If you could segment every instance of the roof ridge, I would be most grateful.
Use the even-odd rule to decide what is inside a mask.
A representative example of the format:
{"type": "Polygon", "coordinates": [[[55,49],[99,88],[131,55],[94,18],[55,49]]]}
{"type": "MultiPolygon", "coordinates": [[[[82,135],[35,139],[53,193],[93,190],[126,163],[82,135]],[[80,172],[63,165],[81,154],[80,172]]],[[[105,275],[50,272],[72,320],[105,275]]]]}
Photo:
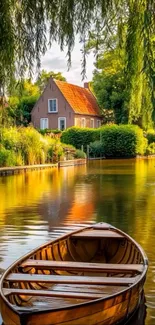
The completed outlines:
{"type": "Polygon", "coordinates": [[[81,114],[91,115],[96,116],[101,116],[101,113],[96,99],[94,95],[90,89],[76,85],[70,84],[70,83],[58,80],[54,80],[55,83],[61,93],[72,109],[73,109],[74,113],[81,114]]]}
{"type": "Polygon", "coordinates": [[[88,91],[92,93],[90,89],[77,85],[73,84],[69,82],[56,79],[52,79],[56,82],[59,82],[64,84],[68,84],[68,85],[76,87],[87,90],[88,91]]]}

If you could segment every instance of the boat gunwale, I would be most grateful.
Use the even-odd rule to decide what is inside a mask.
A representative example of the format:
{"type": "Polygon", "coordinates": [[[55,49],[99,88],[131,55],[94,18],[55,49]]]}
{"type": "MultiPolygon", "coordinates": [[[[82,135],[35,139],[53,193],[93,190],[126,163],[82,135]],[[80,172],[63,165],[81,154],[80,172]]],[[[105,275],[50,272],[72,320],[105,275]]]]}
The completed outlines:
{"type": "MultiPolygon", "coordinates": [[[[20,262],[20,265],[23,261],[32,255],[39,250],[44,248],[68,237],[76,233],[93,228],[93,226],[97,224],[101,226],[105,222],[101,222],[99,223],[94,223],[87,227],[88,226],[81,227],[81,229],[78,229],[74,231],[67,233],[59,237],[49,241],[34,249],[27,253],[23,256],[18,259],[9,266],[3,274],[0,280],[0,295],[3,300],[12,311],[19,316],[24,314],[28,315],[43,314],[52,311],[49,307],[49,309],[39,310],[31,309],[31,311],[27,310],[23,311],[18,310],[11,304],[3,293],[3,289],[2,286],[4,281],[6,277],[11,271],[13,268],[17,267],[20,262]]],[[[145,278],[147,272],[148,266],[148,259],[146,254],[140,244],[135,241],[131,236],[119,229],[107,223],[105,224],[110,227],[109,228],[108,230],[114,230],[119,233],[122,234],[137,247],[140,252],[143,259],[143,264],[144,268],[142,273],[140,274],[142,275],[137,276],[137,281],[121,291],[118,292],[114,294],[104,297],[99,298],[85,302],[79,303],[75,305],[71,305],[66,307],[58,308],[54,308],[53,311],[69,310],[74,308],[78,308],[84,306],[89,306],[87,305],[93,304],[93,305],[102,301],[109,300],[112,298],[115,298],[123,294],[128,291],[130,292],[131,290],[145,278]]],[[[104,227],[103,230],[105,230],[104,227]]]]}

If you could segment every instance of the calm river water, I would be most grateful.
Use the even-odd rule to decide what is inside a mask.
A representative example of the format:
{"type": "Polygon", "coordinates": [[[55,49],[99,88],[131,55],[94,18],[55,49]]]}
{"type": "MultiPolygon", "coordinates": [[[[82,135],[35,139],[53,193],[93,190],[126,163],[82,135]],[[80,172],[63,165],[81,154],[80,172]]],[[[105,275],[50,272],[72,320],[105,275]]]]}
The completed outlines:
{"type": "Polygon", "coordinates": [[[25,253],[50,239],[52,235],[52,227],[68,222],[69,223],[89,221],[104,221],[110,223],[120,228],[132,236],[140,243],[148,255],[149,261],[149,270],[145,287],[147,314],[144,323],[139,319],[139,314],[134,324],[139,325],[143,324],[148,325],[155,325],[155,160],[107,160],[105,161],[91,161],[87,166],[71,167],[63,168],[59,170],[55,169],[43,171],[35,171],[13,176],[0,177],[0,272],[2,273],[12,262],[25,253]]]}

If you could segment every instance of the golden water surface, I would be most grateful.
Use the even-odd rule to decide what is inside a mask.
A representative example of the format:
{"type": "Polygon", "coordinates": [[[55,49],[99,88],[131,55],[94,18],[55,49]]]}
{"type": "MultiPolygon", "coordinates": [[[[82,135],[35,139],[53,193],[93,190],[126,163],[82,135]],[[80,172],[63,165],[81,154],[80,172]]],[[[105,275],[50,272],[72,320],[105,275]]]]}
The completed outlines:
{"type": "Polygon", "coordinates": [[[52,235],[52,227],[68,222],[69,223],[89,221],[103,221],[111,223],[115,226],[120,228],[129,234],[142,245],[149,259],[149,270],[145,287],[147,314],[144,321],[139,314],[133,324],[133,320],[130,324],[143,325],[155,325],[155,160],[107,160],[103,161],[92,161],[87,165],[42,171],[35,171],[13,176],[0,177],[0,274],[14,261],[25,253],[50,239],[52,235]]]}

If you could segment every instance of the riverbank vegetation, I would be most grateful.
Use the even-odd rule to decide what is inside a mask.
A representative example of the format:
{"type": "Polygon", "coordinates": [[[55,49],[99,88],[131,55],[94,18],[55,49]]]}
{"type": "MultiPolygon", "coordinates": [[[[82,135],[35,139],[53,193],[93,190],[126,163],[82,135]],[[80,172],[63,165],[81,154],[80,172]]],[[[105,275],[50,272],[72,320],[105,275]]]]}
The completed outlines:
{"type": "Polygon", "coordinates": [[[0,128],[0,167],[16,166],[29,165],[49,163],[56,163],[61,159],[85,158],[85,154],[80,151],[75,149],[72,145],[68,145],[61,143],[59,139],[52,138],[49,136],[42,136],[38,131],[31,127],[23,128],[25,127],[16,128],[18,127],[11,127],[9,128],[0,128]]]}
{"type": "Polygon", "coordinates": [[[142,130],[138,126],[130,125],[110,125],[112,126],[107,125],[97,129],[83,129],[74,127],[67,130],[62,133],[61,140],[66,143],[73,145],[80,150],[83,145],[84,151],[89,151],[89,155],[93,157],[101,157],[105,156],[107,158],[124,158],[135,157],[138,155],[146,155],[148,146],[148,141],[142,130]]]}

